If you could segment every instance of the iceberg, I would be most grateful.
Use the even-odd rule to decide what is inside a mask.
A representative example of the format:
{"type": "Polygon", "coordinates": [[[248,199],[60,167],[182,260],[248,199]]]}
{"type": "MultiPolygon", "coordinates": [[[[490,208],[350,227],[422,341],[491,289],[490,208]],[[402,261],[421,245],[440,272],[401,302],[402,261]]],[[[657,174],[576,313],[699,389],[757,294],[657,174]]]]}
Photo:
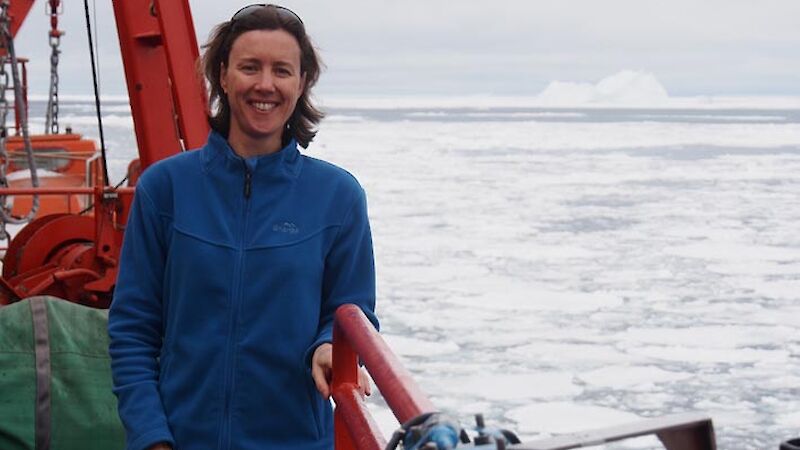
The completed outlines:
{"type": "Polygon", "coordinates": [[[588,104],[631,105],[645,105],[652,106],[670,100],[667,90],[652,73],[629,70],[624,70],[604,78],[595,84],[583,82],[553,81],[536,97],[542,104],[555,105],[568,105],[572,106],[588,104]]]}

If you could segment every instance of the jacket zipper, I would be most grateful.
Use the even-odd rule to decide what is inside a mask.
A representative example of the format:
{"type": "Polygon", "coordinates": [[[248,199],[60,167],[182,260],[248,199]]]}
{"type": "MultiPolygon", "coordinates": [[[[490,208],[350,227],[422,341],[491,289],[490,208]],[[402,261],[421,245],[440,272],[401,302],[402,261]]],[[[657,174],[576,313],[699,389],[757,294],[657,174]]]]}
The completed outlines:
{"type": "Polygon", "coordinates": [[[234,376],[236,362],[235,353],[235,342],[237,338],[236,326],[239,307],[243,295],[242,283],[244,260],[244,245],[249,207],[249,200],[252,189],[252,174],[245,160],[241,160],[244,166],[244,188],[243,195],[245,200],[243,206],[239,240],[238,258],[234,273],[236,280],[232,294],[231,310],[229,316],[229,327],[225,371],[225,385],[223,411],[223,423],[220,435],[220,449],[229,449],[231,441],[231,405],[235,381],[234,376]]]}
{"type": "Polygon", "coordinates": [[[246,165],[246,162],[245,165],[245,172],[244,191],[244,195],[245,199],[249,199],[251,194],[252,174],[249,169],[246,165]]]}

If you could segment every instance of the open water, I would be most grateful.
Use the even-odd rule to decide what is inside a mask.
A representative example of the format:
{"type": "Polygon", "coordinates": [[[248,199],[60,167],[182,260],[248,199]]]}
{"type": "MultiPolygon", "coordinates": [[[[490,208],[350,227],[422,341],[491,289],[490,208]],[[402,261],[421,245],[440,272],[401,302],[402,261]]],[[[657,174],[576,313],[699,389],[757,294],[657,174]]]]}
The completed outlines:
{"type": "MultiPolygon", "coordinates": [[[[377,259],[379,312],[385,337],[436,405],[468,424],[476,411],[484,413],[489,423],[509,428],[530,439],[685,411],[701,411],[713,417],[720,449],[777,449],[779,442],[800,433],[800,107],[623,108],[467,107],[375,107],[354,101],[328,108],[329,115],[307,153],[341,165],[356,175],[367,191],[377,259]]],[[[109,102],[104,110],[112,178],[119,181],[136,149],[127,105],[109,102]]],[[[62,122],[96,137],[91,103],[79,102],[61,105],[62,122]]],[[[378,394],[369,401],[387,434],[396,424],[378,394]]],[[[655,439],[639,439],[607,448],[661,448],[655,439]]]]}

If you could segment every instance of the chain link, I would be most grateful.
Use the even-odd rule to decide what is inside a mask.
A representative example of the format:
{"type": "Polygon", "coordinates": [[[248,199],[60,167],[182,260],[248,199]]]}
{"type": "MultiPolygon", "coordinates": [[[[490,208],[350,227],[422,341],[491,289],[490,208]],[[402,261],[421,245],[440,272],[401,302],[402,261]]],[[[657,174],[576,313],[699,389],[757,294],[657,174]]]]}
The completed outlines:
{"type": "MultiPolygon", "coordinates": [[[[9,85],[9,76],[6,70],[8,47],[6,37],[6,32],[9,28],[9,19],[7,11],[8,3],[4,1],[0,4],[0,50],[2,50],[2,54],[0,54],[0,187],[4,188],[9,186],[6,175],[9,161],[6,146],[6,140],[8,136],[7,123],[7,116],[10,109],[6,93],[9,85]]],[[[6,196],[0,196],[0,208],[4,212],[0,218],[0,241],[10,239],[6,229],[6,221],[1,219],[10,214],[6,204],[6,196]]]]}
{"type": "Polygon", "coordinates": [[[58,28],[58,1],[49,1],[50,11],[51,27],[49,43],[51,47],[50,66],[50,85],[46,115],[45,134],[59,134],[59,125],[58,118],[59,108],[58,91],[59,83],[58,68],[60,52],[61,31],[58,28]]]}

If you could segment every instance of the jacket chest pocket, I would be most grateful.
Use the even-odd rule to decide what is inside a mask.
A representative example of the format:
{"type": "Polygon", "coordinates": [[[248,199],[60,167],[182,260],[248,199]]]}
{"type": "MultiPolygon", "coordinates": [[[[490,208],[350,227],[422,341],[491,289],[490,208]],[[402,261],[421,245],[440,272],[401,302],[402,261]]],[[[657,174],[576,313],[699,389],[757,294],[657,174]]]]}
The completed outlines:
{"type": "Polygon", "coordinates": [[[295,280],[299,282],[303,279],[308,282],[316,282],[324,269],[324,261],[327,252],[338,228],[334,225],[314,228],[309,230],[289,221],[277,221],[258,226],[258,232],[254,233],[253,240],[247,246],[247,271],[255,270],[274,279],[295,280]]]}
{"type": "Polygon", "coordinates": [[[260,334],[262,339],[277,339],[286,340],[286,336],[295,336],[290,345],[296,344],[301,352],[310,344],[317,331],[322,298],[322,286],[325,268],[325,257],[336,228],[328,227],[304,236],[298,233],[273,237],[269,245],[254,246],[246,251],[243,276],[245,296],[239,318],[242,324],[252,326],[244,328],[255,330],[260,334]]]}

